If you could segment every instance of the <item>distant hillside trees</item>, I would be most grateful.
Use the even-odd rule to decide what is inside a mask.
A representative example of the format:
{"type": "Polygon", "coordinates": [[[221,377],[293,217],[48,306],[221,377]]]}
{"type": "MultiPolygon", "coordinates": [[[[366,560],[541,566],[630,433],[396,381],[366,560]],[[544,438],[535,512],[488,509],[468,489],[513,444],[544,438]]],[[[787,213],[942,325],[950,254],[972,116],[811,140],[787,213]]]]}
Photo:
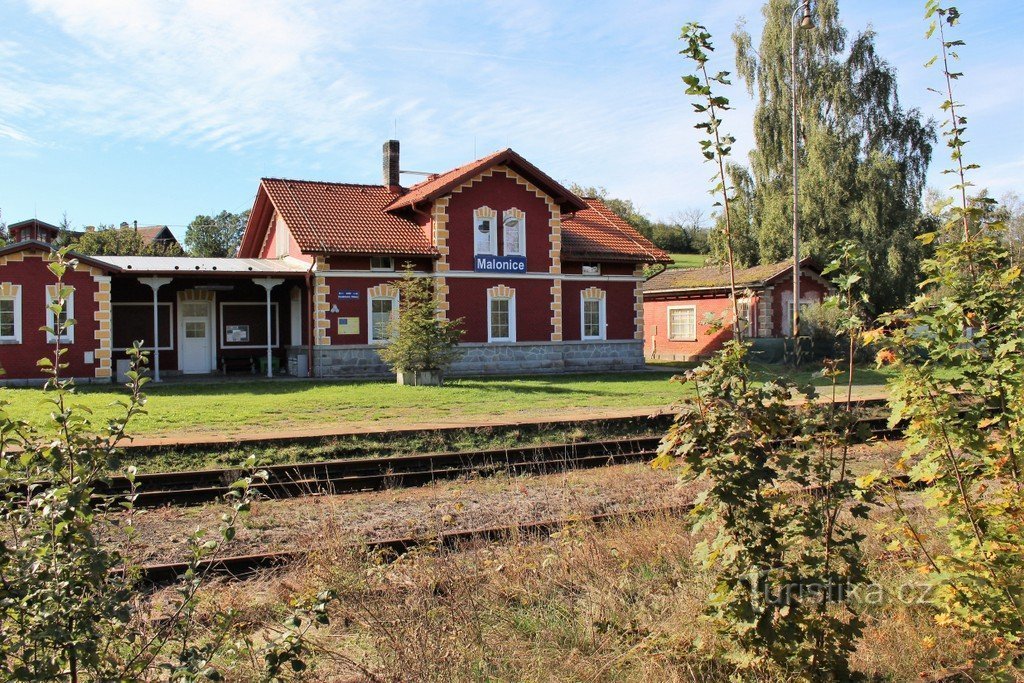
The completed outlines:
{"type": "Polygon", "coordinates": [[[185,245],[191,255],[199,257],[235,257],[251,211],[247,210],[240,213],[222,212],[215,216],[197,215],[187,227],[185,238],[185,245]]]}
{"type": "Polygon", "coordinates": [[[70,244],[75,252],[82,254],[98,256],[111,255],[178,256],[185,255],[178,243],[165,244],[158,242],[147,242],[134,227],[126,224],[119,226],[103,225],[78,233],[69,231],[66,220],[61,223],[61,232],[58,238],[58,244],[70,244]]]}
{"type": "Polygon", "coordinates": [[[658,247],[670,253],[708,253],[710,248],[709,233],[704,214],[700,209],[691,209],[682,212],[668,221],[653,221],[640,211],[631,200],[609,197],[607,189],[603,187],[572,185],[569,189],[578,196],[600,198],[610,209],[658,247]]]}

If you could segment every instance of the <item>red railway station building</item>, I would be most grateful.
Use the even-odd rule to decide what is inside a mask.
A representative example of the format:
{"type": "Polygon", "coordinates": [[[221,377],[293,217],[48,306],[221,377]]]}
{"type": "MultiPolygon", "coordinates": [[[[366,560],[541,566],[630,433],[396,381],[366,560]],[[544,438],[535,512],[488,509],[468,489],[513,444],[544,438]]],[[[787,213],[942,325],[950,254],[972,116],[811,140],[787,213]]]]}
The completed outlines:
{"type": "MultiPolygon", "coordinates": [[[[462,355],[450,372],[456,375],[505,374],[634,369],[644,366],[643,267],[670,259],[597,199],[578,197],[509,148],[405,188],[399,182],[399,145],[391,140],[384,145],[383,184],[369,185],[262,178],[236,259],[142,256],[77,256],[80,265],[65,280],[76,289],[65,314],[77,322],[61,343],[68,348],[68,376],[109,382],[125,364],[124,349],[142,339],[162,375],[231,372],[280,373],[327,378],[387,376],[388,370],[376,353],[400,307],[394,284],[408,263],[419,274],[435,279],[439,315],[463,321],[462,355]]],[[[56,280],[46,267],[51,251],[50,232],[35,225],[30,237],[0,249],[0,350],[1,384],[39,380],[36,362],[56,341],[39,328],[52,322],[47,308],[56,280]]]]}

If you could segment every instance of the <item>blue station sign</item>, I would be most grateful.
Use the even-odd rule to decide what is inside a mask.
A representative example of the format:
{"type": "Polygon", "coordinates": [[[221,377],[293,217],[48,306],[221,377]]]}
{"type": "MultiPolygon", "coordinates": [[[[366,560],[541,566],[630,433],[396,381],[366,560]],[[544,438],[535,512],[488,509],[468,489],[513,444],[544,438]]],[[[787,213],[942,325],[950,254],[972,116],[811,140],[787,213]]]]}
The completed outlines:
{"type": "Polygon", "coordinates": [[[522,256],[506,256],[484,255],[475,255],[475,272],[482,272],[511,273],[526,273],[526,257],[522,256]]]}
{"type": "Polygon", "coordinates": [[[339,300],[357,300],[361,297],[358,290],[339,290],[337,294],[339,300]]]}

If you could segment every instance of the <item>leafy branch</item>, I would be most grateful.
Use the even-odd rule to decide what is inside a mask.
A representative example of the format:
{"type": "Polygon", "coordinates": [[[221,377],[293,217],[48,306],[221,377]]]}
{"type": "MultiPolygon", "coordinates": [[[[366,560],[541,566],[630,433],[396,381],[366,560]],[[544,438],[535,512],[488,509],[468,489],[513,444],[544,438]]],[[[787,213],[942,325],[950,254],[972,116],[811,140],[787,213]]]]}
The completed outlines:
{"type": "Polygon", "coordinates": [[[729,134],[720,132],[722,121],[719,112],[731,109],[728,97],[714,94],[712,83],[730,86],[729,71],[720,71],[713,75],[709,74],[707,64],[714,49],[711,40],[711,35],[703,25],[693,22],[683,27],[681,37],[685,47],[679,52],[695,64],[696,73],[683,76],[687,94],[698,100],[692,103],[694,112],[707,115],[708,119],[693,126],[710,136],[699,143],[705,160],[717,164],[717,174],[711,178],[715,184],[709,192],[714,196],[721,192],[721,201],[714,204],[723,207],[725,222],[725,235],[730,281],[730,293],[733,310],[732,330],[734,339],[740,340],[742,331],[736,287],[732,221],[728,180],[725,167],[725,160],[730,154],[735,138],[729,134]]]}

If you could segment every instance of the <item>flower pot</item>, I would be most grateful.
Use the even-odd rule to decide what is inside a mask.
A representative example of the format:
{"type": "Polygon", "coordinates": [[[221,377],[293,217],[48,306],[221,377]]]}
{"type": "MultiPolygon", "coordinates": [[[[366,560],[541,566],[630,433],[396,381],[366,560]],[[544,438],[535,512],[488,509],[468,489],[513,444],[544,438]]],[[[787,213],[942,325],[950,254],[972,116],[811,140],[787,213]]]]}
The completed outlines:
{"type": "Polygon", "coordinates": [[[420,371],[401,371],[397,372],[397,384],[407,386],[443,386],[443,374],[435,370],[422,370],[420,371]]]}

